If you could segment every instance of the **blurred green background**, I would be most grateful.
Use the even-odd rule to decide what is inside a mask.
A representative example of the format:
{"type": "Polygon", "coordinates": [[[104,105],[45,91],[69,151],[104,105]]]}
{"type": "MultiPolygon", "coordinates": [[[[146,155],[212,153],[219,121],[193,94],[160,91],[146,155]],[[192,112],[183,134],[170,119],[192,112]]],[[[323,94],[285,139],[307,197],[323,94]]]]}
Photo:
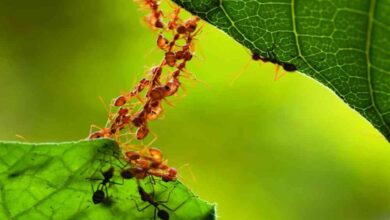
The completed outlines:
{"type": "MultiPolygon", "coordinates": [[[[275,65],[252,63],[248,51],[221,32],[206,24],[198,40],[198,56],[189,68],[203,83],[185,80],[186,93],[171,99],[175,107],[166,106],[165,118],[151,123],[151,127],[158,135],[157,146],[161,147],[173,166],[178,167],[183,181],[205,200],[218,203],[218,212],[221,219],[390,219],[390,147],[384,138],[362,117],[343,103],[333,92],[302,74],[290,73],[278,81],[273,81],[275,65]],[[233,79],[249,63],[248,67],[232,85],[233,79]]],[[[16,134],[21,135],[32,142],[78,140],[87,137],[90,124],[104,125],[107,113],[97,97],[101,96],[107,101],[134,86],[134,80],[139,80],[145,71],[160,60],[163,54],[155,49],[156,33],[152,33],[142,22],[142,16],[146,13],[139,10],[138,5],[128,0],[87,0],[79,1],[57,0],[0,0],[0,140],[18,140],[16,134]]]]}

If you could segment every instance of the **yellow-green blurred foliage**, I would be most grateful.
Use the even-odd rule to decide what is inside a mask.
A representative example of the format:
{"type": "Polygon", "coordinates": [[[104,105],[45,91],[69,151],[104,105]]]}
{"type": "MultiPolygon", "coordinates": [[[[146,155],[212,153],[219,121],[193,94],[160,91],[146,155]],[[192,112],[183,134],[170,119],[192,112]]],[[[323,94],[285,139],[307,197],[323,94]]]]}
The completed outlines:
{"type": "MultiPolygon", "coordinates": [[[[253,63],[246,50],[227,36],[210,25],[206,25],[198,40],[198,55],[189,68],[199,78],[199,82],[185,80],[186,93],[170,99],[176,107],[166,105],[165,118],[151,123],[153,131],[159,135],[156,145],[162,148],[172,165],[178,167],[184,182],[203,198],[218,203],[218,214],[223,219],[390,219],[390,147],[384,138],[362,117],[342,102],[333,92],[311,79],[299,73],[290,73],[278,81],[273,81],[275,65],[253,63]],[[231,86],[232,80],[250,62],[249,66],[231,86]]],[[[129,0],[104,1],[100,0],[69,1],[64,0],[0,0],[0,140],[16,140],[15,134],[21,135],[29,141],[56,141],[77,140],[87,137],[90,123],[104,125],[107,113],[97,97],[101,96],[107,101],[134,86],[134,80],[139,80],[147,69],[161,59],[162,53],[155,49],[156,33],[152,33],[142,22],[142,14],[135,3],[129,0]]]]}

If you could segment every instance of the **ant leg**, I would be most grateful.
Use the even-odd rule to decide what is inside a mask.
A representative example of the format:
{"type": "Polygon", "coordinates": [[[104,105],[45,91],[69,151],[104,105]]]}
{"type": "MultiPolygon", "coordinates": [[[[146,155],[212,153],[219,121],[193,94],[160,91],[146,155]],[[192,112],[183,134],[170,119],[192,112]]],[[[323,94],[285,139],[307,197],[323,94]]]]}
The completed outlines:
{"type": "Polygon", "coordinates": [[[105,189],[106,196],[106,200],[109,196],[108,189],[108,187],[107,187],[104,185],[101,187],[105,189]]]}
{"type": "Polygon", "coordinates": [[[183,92],[183,96],[187,96],[188,94],[188,92],[186,88],[183,84],[179,84],[181,85],[179,86],[183,92]]]}
{"type": "Polygon", "coordinates": [[[132,197],[131,199],[133,200],[136,206],[137,211],[141,212],[151,206],[151,204],[149,204],[146,206],[142,208],[139,208],[139,206],[136,200],[132,197]]]}
{"type": "Polygon", "coordinates": [[[169,7],[173,10],[178,9],[176,8],[179,8],[174,5],[168,0],[169,1],[163,1],[167,3],[169,7]]]}
{"type": "Polygon", "coordinates": [[[149,149],[154,142],[158,139],[158,135],[152,131],[150,133],[152,134],[153,138],[145,147],[144,149],[149,149]]]}
{"type": "Polygon", "coordinates": [[[192,33],[190,37],[194,39],[196,39],[194,37],[202,32],[203,28],[205,25],[204,21],[203,23],[202,21],[200,26],[199,26],[197,31],[193,33],[192,33]]]}
{"type": "Polygon", "coordinates": [[[205,59],[205,54],[203,49],[202,46],[198,44],[197,48],[198,46],[199,55],[195,54],[195,44],[193,44],[190,48],[190,49],[193,53],[194,57],[198,58],[200,61],[204,61],[205,59]]]}
{"type": "Polygon", "coordinates": [[[123,148],[122,148],[124,152],[126,152],[130,150],[133,151],[135,151],[139,150],[139,146],[138,148],[137,145],[131,145],[125,144],[123,148]]]}
{"type": "Polygon", "coordinates": [[[279,75],[280,65],[277,65],[274,79],[276,81],[280,79],[285,75],[286,75],[286,72],[284,71],[280,74],[279,75]]]}
{"type": "Polygon", "coordinates": [[[93,182],[91,181],[90,183],[92,191],[93,192],[95,192],[94,185],[93,187],[93,182]]]}
{"type": "Polygon", "coordinates": [[[211,86],[206,82],[197,78],[195,74],[192,73],[185,69],[182,69],[182,72],[185,74],[180,74],[181,77],[198,82],[207,87],[210,88],[211,86]]]}
{"type": "Polygon", "coordinates": [[[170,197],[172,193],[177,186],[179,184],[175,184],[169,192],[166,200],[160,201],[161,205],[163,203],[168,203],[170,199],[170,197]]]}
{"type": "Polygon", "coordinates": [[[189,197],[184,201],[176,207],[172,209],[172,208],[169,207],[164,204],[159,204],[162,206],[172,212],[174,212],[180,208],[184,205],[191,199],[195,197],[194,195],[193,195],[189,197]]]}
{"type": "Polygon", "coordinates": [[[89,134],[92,134],[93,133],[93,129],[97,129],[97,131],[102,130],[102,128],[94,124],[91,124],[89,134]]]}
{"type": "Polygon", "coordinates": [[[156,220],[158,207],[155,207],[154,210],[154,220],[156,220]]]}
{"type": "Polygon", "coordinates": [[[129,132],[126,132],[122,134],[121,133],[119,137],[123,137],[127,139],[122,143],[120,144],[127,146],[127,145],[135,140],[135,137],[136,133],[132,132],[131,133],[131,129],[129,129],[129,132]],[[131,136],[131,138],[127,138],[129,137],[130,134],[131,136]]]}
{"type": "Polygon", "coordinates": [[[175,106],[172,102],[165,98],[164,99],[164,100],[169,106],[174,107],[175,106]]]}
{"type": "Polygon", "coordinates": [[[245,64],[246,65],[242,67],[244,68],[241,68],[237,74],[236,73],[229,85],[231,86],[235,85],[234,84],[237,80],[239,78],[245,73],[245,70],[246,72],[251,63],[251,60],[250,60],[245,64]]]}
{"type": "MultiPolygon", "coordinates": [[[[151,184],[152,192],[151,194],[154,199],[155,195],[155,191],[154,184],[156,183],[149,182],[153,184],[151,184]]],[[[152,178],[151,177],[151,181],[155,182],[156,181],[152,178]]]]}
{"type": "Polygon", "coordinates": [[[278,74],[279,76],[279,71],[280,67],[277,63],[276,65],[274,79],[275,81],[279,79],[278,74]]]}
{"type": "Polygon", "coordinates": [[[105,102],[102,96],[100,96],[98,97],[100,101],[105,109],[107,114],[111,113],[111,107],[108,107],[107,103],[105,102]]]}
{"type": "Polygon", "coordinates": [[[100,181],[103,179],[99,178],[86,178],[87,180],[94,181],[100,181]]]}
{"type": "Polygon", "coordinates": [[[145,104],[145,100],[140,96],[141,95],[137,93],[136,96],[136,97],[141,104],[145,104]]]}
{"type": "Polygon", "coordinates": [[[147,52],[144,56],[145,59],[149,58],[150,56],[156,52],[158,48],[154,47],[151,49],[149,49],[151,50],[147,52]]]}
{"type": "Polygon", "coordinates": [[[148,182],[151,184],[152,184],[153,190],[154,192],[154,188],[153,185],[157,184],[156,183],[156,181],[153,176],[149,176],[150,181],[148,182]]]}
{"type": "Polygon", "coordinates": [[[112,185],[110,184],[117,185],[123,185],[124,183],[123,177],[122,179],[122,183],[120,183],[112,181],[109,182],[110,186],[112,185]]]}
{"type": "MultiPolygon", "coordinates": [[[[196,182],[196,177],[192,169],[190,164],[188,163],[187,163],[183,165],[178,168],[178,170],[180,170],[185,167],[187,167],[188,170],[193,181],[196,182]]],[[[179,172],[179,176],[179,177],[183,177],[180,175],[181,172],[179,172]]]]}
{"type": "Polygon", "coordinates": [[[121,160],[121,158],[123,158],[122,154],[123,156],[122,152],[121,155],[119,155],[115,156],[115,158],[117,162],[118,163],[119,163],[119,167],[118,164],[115,164],[118,168],[122,169],[126,167],[128,164],[128,163],[121,160]]]}
{"type": "Polygon", "coordinates": [[[14,136],[22,141],[27,141],[27,139],[23,136],[18,134],[14,134],[16,135],[14,136]]]}

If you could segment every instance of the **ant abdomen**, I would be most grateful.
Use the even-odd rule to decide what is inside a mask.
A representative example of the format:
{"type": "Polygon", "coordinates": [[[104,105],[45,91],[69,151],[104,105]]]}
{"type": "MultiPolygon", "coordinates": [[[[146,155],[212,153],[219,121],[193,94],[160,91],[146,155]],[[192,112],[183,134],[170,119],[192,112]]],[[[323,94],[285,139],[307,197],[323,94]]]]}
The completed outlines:
{"type": "Polygon", "coordinates": [[[92,200],[94,204],[98,204],[103,202],[105,199],[106,198],[105,195],[104,191],[100,189],[101,190],[98,190],[93,193],[92,200]]]}
{"type": "Polygon", "coordinates": [[[118,97],[115,101],[114,105],[117,106],[121,106],[125,105],[127,101],[125,97],[125,96],[122,95],[118,97]]]}
{"type": "Polygon", "coordinates": [[[168,65],[172,67],[175,65],[176,61],[176,57],[175,53],[171,52],[167,52],[165,55],[165,60],[168,65]]]}
{"type": "Polygon", "coordinates": [[[157,216],[162,220],[169,220],[169,214],[166,210],[160,209],[159,211],[158,209],[157,216]]]}
{"type": "Polygon", "coordinates": [[[293,72],[297,70],[296,66],[290,63],[282,63],[282,66],[284,70],[289,72],[293,72]]]}
{"type": "Polygon", "coordinates": [[[136,134],[137,139],[140,140],[144,139],[147,136],[149,132],[149,130],[147,126],[142,126],[138,128],[136,134]]]}

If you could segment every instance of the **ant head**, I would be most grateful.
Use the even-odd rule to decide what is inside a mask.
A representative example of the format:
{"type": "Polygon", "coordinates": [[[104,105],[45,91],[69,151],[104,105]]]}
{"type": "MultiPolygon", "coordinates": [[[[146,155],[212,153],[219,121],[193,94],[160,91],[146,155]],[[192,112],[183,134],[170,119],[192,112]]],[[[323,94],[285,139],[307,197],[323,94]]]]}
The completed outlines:
{"type": "Polygon", "coordinates": [[[157,213],[157,216],[162,220],[169,220],[169,213],[165,210],[159,209],[157,213]]]}
{"type": "Polygon", "coordinates": [[[104,201],[105,199],[105,194],[103,190],[102,189],[98,189],[100,190],[95,191],[92,197],[92,200],[94,204],[98,204],[104,201]]]}
{"type": "Polygon", "coordinates": [[[140,154],[138,152],[134,151],[129,151],[125,152],[125,153],[127,160],[132,161],[136,160],[140,158],[140,154]]]}

